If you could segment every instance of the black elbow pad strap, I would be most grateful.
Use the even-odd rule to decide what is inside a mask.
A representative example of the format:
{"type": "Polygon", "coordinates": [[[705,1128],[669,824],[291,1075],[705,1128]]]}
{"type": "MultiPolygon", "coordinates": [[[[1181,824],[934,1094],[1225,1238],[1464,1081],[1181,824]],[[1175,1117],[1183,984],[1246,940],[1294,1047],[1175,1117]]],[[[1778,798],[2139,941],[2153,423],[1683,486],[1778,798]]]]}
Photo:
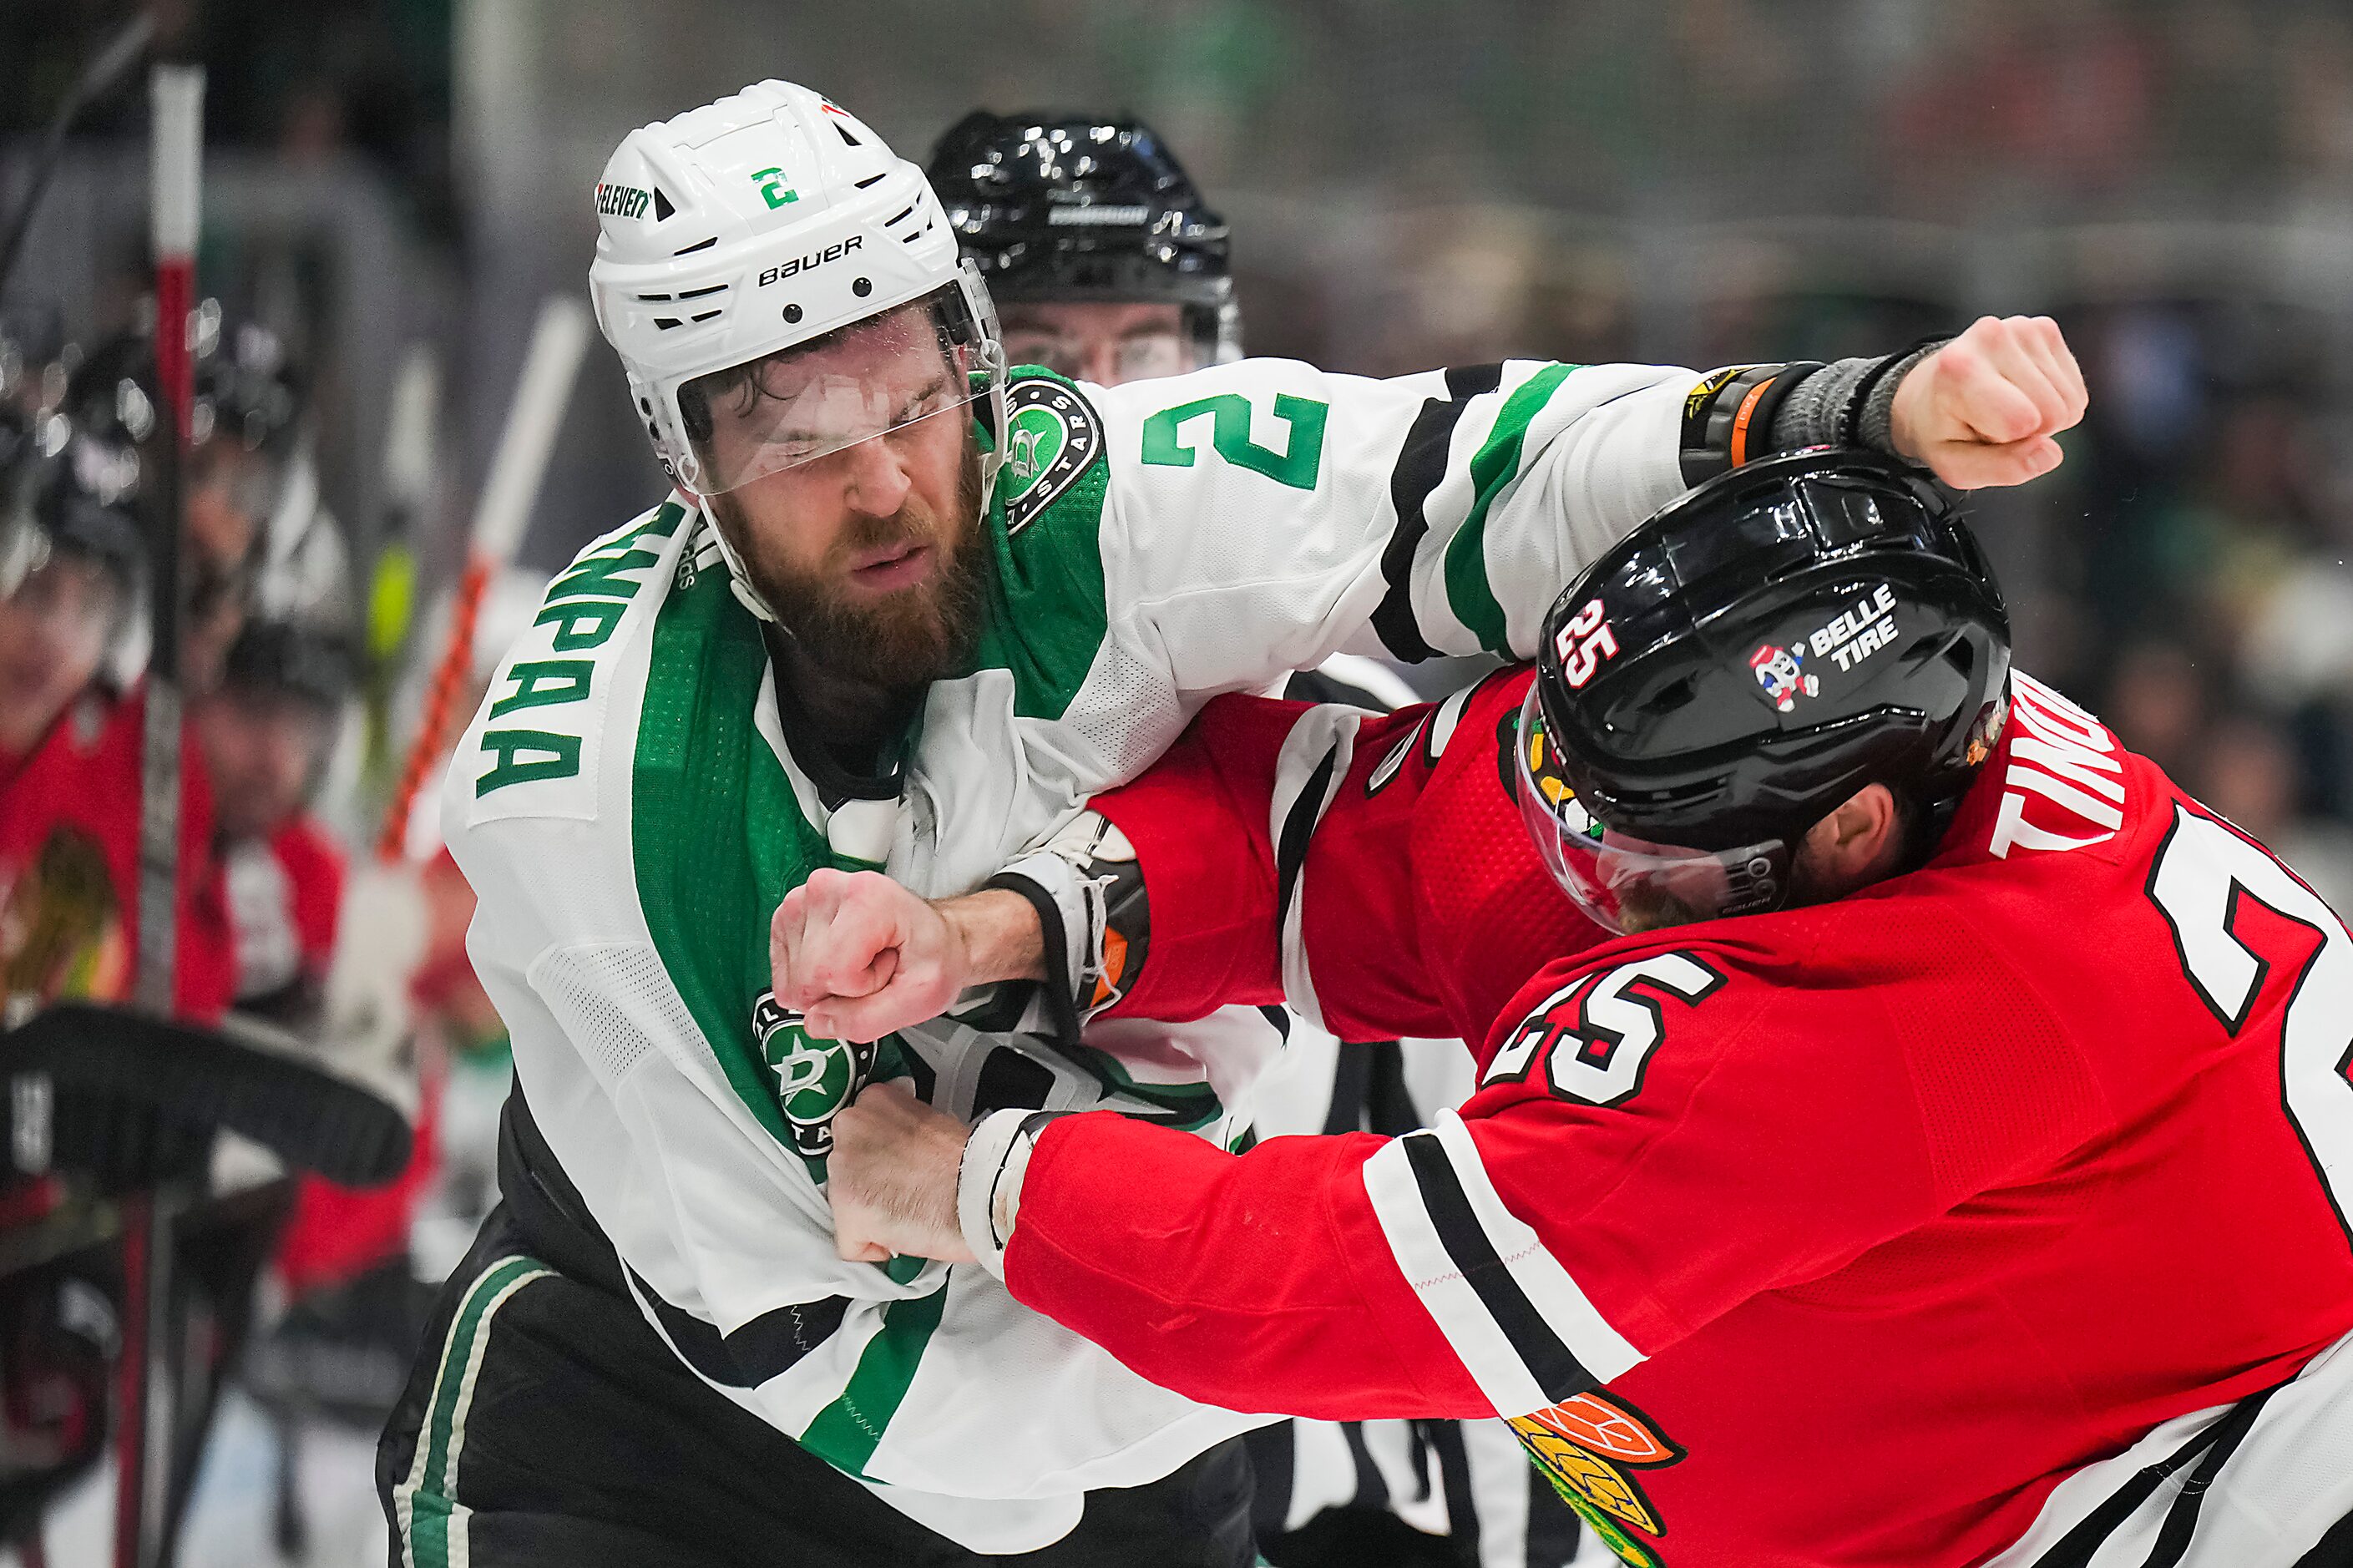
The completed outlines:
{"type": "Polygon", "coordinates": [[[1075,1045],[1081,1025],[1122,998],[1142,967],[1151,944],[1149,903],[1140,865],[1125,835],[1102,816],[1088,810],[1078,816],[1044,846],[1009,865],[985,885],[1016,891],[1030,903],[1039,919],[1047,974],[1044,992],[1049,1018],[1065,1041],[1075,1045]]]}
{"type": "Polygon", "coordinates": [[[1792,362],[1722,368],[1704,377],[1686,397],[1681,426],[1680,456],[1682,478],[1693,487],[1777,449],[1773,433],[1782,405],[1801,383],[1823,367],[1820,362],[1792,362]]]}
{"type": "Polygon", "coordinates": [[[1683,481],[1694,486],[1763,456],[1815,447],[1863,447],[1905,460],[1893,446],[1891,422],[1894,391],[1908,371],[1950,339],[1937,335],[1886,356],[1728,367],[1704,376],[1685,399],[1680,456],[1683,481]]]}
{"type": "Polygon", "coordinates": [[[1029,902],[1039,921],[1046,975],[1039,991],[1052,1036],[1066,1050],[1079,1046],[1082,1023],[1079,977],[1085,973],[1082,953],[1087,921],[1085,886],[1073,878],[1041,876],[1038,872],[1067,868],[1049,857],[1039,856],[991,877],[983,888],[1014,891],[1029,902]],[[1074,907],[1065,909],[1066,898],[1074,907]]]}

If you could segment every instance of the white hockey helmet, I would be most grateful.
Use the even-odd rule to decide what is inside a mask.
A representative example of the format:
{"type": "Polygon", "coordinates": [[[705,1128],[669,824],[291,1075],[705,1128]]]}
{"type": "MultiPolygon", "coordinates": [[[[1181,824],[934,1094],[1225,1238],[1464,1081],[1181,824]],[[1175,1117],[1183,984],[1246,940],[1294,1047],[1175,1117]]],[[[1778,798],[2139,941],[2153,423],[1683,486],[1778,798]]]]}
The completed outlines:
{"type": "MultiPolygon", "coordinates": [[[[817,91],[773,79],[628,135],[595,188],[601,231],[588,279],[596,320],[628,371],[632,397],[659,458],[677,482],[703,496],[721,493],[902,425],[986,399],[990,441],[983,458],[984,498],[1005,450],[1005,367],[993,308],[977,271],[958,260],[958,242],[920,168],[895,156],[875,133],[817,91]],[[776,427],[714,452],[708,403],[693,385],[699,379],[741,369],[855,322],[927,300],[935,340],[963,364],[962,382],[913,411],[837,375],[795,384],[776,400],[776,427]]],[[[776,392],[755,372],[757,391],[776,392]]]]}

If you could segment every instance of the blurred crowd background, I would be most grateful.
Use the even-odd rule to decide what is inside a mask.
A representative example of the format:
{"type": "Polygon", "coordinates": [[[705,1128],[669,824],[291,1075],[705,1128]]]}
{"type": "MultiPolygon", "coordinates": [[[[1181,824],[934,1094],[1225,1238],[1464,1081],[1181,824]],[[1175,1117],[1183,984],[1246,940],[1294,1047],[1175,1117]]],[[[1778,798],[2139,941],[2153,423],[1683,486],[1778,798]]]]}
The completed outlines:
{"type": "MultiPolygon", "coordinates": [[[[169,0],[154,9],[165,46],[208,68],[201,289],[232,321],[266,327],[301,377],[302,441],[338,542],[341,615],[378,729],[400,734],[420,700],[421,664],[542,300],[584,290],[596,170],[625,132],[770,74],[822,89],[914,158],[970,107],[1133,110],[1153,123],[1229,220],[1248,349],[1378,375],[1507,355],[1715,363],[1887,352],[1991,312],[2055,315],[2085,364],[2094,404],[2057,476],[1976,509],[2014,605],[2021,663],[2084,702],[2205,799],[2274,846],[2340,909],[2353,908],[2353,28],[2344,5],[2267,0],[1003,0],[987,7],[873,0],[852,5],[717,0],[169,0]],[[423,482],[402,482],[386,442],[404,372],[438,388],[423,482]]],[[[92,106],[69,141],[0,306],[0,335],[34,372],[135,324],[146,288],[146,96],[134,86],[92,106]]],[[[542,574],[662,490],[609,354],[591,345],[522,552],[542,574]]],[[[0,7],[0,207],[18,200],[51,117],[86,61],[132,9],[121,0],[47,0],[0,7]]],[[[390,783],[385,768],[339,763],[313,779],[322,831],[359,846],[376,831],[390,783]]],[[[496,1077],[496,1020],[448,1002],[452,1059],[496,1077]]]]}

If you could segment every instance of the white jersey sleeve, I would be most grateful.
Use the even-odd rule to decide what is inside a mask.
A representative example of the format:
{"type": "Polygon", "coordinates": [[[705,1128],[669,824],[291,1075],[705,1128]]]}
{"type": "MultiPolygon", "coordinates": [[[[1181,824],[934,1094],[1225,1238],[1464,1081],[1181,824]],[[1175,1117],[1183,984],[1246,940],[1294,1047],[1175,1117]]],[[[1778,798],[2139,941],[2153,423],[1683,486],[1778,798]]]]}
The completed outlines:
{"type": "Polygon", "coordinates": [[[1296,361],[1249,360],[1177,378],[1087,391],[1101,405],[1111,471],[1103,547],[1112,634],[1142,659],[1161,661],[1187,696],[1252,688],[1342,650],[1417,661],[1435,655],[1532,656],[1543,613],[1581,568],[1683,490],[1680,421],[1698,373],[1672,367],[1514,362],[1379,380],[1324,373],[1296,361]]]}

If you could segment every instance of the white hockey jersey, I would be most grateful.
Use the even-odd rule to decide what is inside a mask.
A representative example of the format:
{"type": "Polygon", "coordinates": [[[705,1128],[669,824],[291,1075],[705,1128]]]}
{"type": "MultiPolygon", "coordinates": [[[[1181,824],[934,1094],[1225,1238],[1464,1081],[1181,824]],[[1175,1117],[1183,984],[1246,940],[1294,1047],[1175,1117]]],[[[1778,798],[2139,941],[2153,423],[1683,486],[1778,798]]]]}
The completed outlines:
{"type": "MultiPolygon", "coordinates": [[[[837,809],[787,734],[758,625],[733,596],[709,522],[681,495],[590,546],[553,584],[459,746],[442,797],[448,843],[480,898],[469,952],[512,1032],[518,1077],[544,1137],[617,1250],[654,1331],[681,1313],[716,1330],[738,1371],[720,1390],[935,1530],[984,1551],[1043,1545],[1074,1524],[1084,1490],[1154,1479],[1258,1418],[1199,1406],[1154,1386],[1011,1298],[983,1269],[839,1260],[821,1185],[829,1117],[871,1073],[908,1073],[931,1100],[965,1118],[1000,1105],[1114,1106],[1217,1135],[1254,1058],[1177,1037],[1070,1054],[1041,1039],[939,1024],[867,1050],[807,1037],[767,992],[766,921],[786,890],[818,866],[856,861],[828,842],[837,809]],[[767,1331],[782,1315],[836,1323],[813,1348],[767,1331]]],[[[1519,362],[1375,382],[1279,361],[1250,361],[1107,391],[1024,370],[1014,377],[1008,456],[984,530],[997,570],[975,668],[933,687],[913,729],[886,859],[889,873],[931,897],[971,889],[1099,790],[1134,777],[1215,693],[1257,688],[1337,651],[1527,655],[1560,584],[1680,489],[1679,422],[1692,371],[1519,362]]]]}

